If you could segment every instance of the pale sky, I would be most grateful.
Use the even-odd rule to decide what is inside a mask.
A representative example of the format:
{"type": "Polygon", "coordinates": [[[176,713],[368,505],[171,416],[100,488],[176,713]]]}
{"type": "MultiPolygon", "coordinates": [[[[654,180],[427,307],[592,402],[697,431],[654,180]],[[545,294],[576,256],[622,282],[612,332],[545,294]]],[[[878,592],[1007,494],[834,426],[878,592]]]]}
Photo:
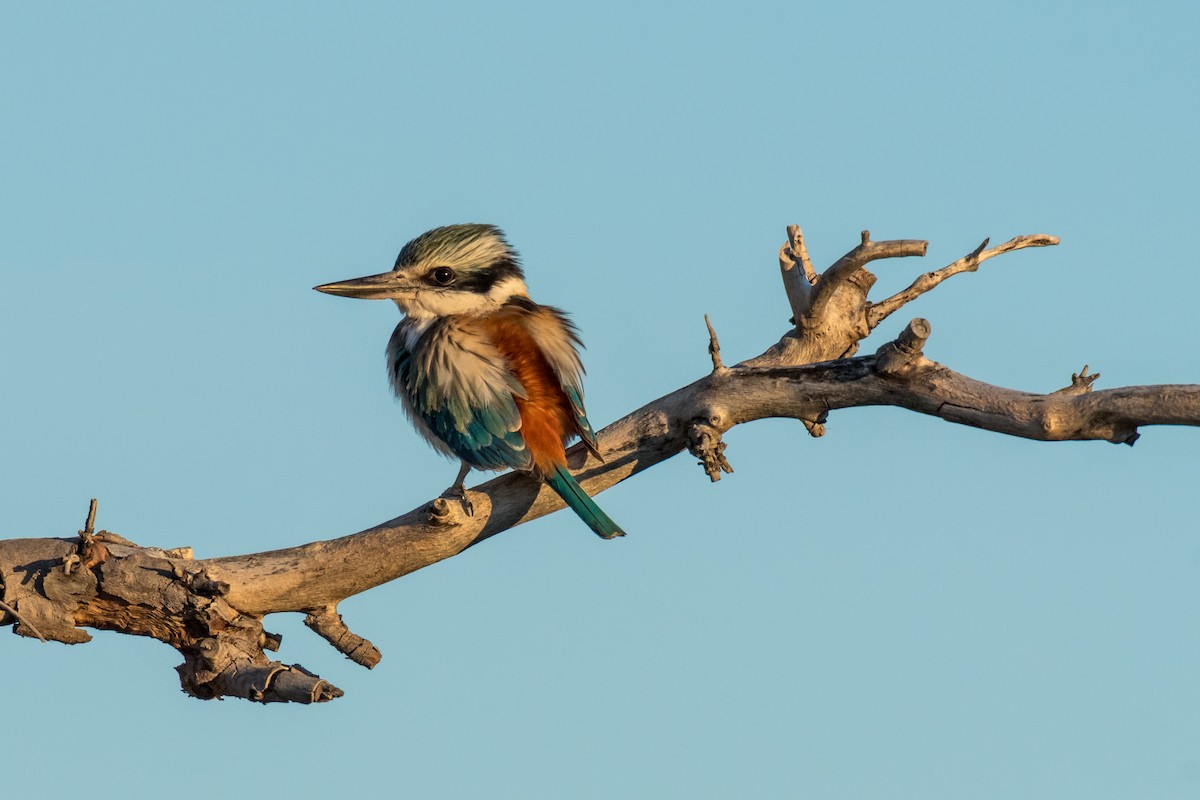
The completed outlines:
{"type": "MultiPolygon", "coordinates": [[[[446,3],[408,11],[399,4],[8,4],[1,25],[0,298],[0,537],[73,535],[97,496],[100,525],[148,546],[194,546],[198,558],[252,552],[352,533],[422,504],[450,483],[457,467],[422,444],[389,394],[382,357],[396,308],[319,296],[312,285],[389,269],[402,243],[436,224],[497,223],[521,252],[534,298],[570,310],[586,341],[588,413],[597,428],[706,373],[704,313],[710,314],[729,364],[760,353],[786,330],[789,313],[775,263],[788,223],[801,224],[819,268],[871,235],[930,240],[927,258],[877,263],[879,299],[977,246],[1032,232],[1061,236],[1060,247],[1007,254],[952,280],[891,319],[862,349],[871,352],[917,315],[932,322],[926,356],[980,380],[1031,391],[1053,391],[1086,363],[1103,375],[1097,386],[1200,382],[1193,311],[1200,281],[1189,247],[1198,215],[1196,4],[747,3],[714,12],[693,4],[446,3]]],[[[735,473],[713,486],[686,453],[598,498],[630,535],[603,543],[567,514],[554,514],[342,605],[347,623],[384,652],[374,672],[349,662],[288,615],[266,620],[284,639],[279,658],[321,674],[348,694],[319,708],[197,701],[179,693],[176,653],[159,642],[101,633],[87,646],[42,645],[0,629],[6,794],[156,797],[188,785],[258,787],[263,798],[369,793],[438,798],[1182,798],[1200,795],[1200,545],[1194,429],[1146,428],[1136,447],[1015,440],[888,408],[833,413],[820,441],[789,420],[742,425],[726,436],[735,473]]]]}

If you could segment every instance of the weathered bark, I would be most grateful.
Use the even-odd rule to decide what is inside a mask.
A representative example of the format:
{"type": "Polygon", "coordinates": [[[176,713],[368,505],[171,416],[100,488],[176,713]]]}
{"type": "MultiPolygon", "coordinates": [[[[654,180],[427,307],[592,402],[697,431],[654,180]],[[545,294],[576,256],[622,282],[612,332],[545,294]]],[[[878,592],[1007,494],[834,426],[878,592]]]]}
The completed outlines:
{"type": "MultiPolygon", "coordinates": [[[[179,649],[185,662],[178,668],[184,689],[197,697],[237,696],[255,700],[311,702],[337,698],[342,692],[303,668],[272,661],[264,653],[278,649],[279,640],[261,628],[265,613],[304,612],[308,626],[356,662],[371,668],[381,656],[369,642],[347,629],[336,609],[341,600],[461,552],[473,544],[563,507],[557,495],[522,475],[506,474],[471,489],[472,516],[456,501],[440,498],[366,531],[280,550],[196,561],[188,551],[140,547],[113,534],[93,531],[92,514],[78,538],[0,540],[0,624],[14,624],[18,634],[69,643],[87,642],[85,626],[151,636],[179,649]]],[[[735,425],[767,417],[795,417],[818,437],[831,410],[866,405],[892,405],[995,432],[1047,441],[1093,439],[1133,445],[1141,425],[1200,425],[1200,385],[1164,385],[1090,391],[1097,376],[1084,369],[1064,388],[1048,394],[1022,392],[978,382],[924,358],[922,349],[932,330],[927,320],[914,319],[900,336],[871,355],[854,357],[862,340],[886,317],[952,275],[977,269],[984,260],[1017,249],[1057,244],[1057,238],[1044,235],[1018,237],[990,250],[985,245],[940,270],[923,274],[909,288],[875,305],[866,298],[876,278],[865,267],[877,259],[925,254],[925,241],[862,242],[820,275],[812,268],[799,227],[793,226],[778,259],[795,326],[763,354],[730,368],[723,365],[716,333],[709,327],[713,372],[634,411],[599,432],[603,463],[576,446],[570,462],[584,488],[593,495],[685,450],[697,457],[712,481],[731,470],[722,436],[735,425]]]]}

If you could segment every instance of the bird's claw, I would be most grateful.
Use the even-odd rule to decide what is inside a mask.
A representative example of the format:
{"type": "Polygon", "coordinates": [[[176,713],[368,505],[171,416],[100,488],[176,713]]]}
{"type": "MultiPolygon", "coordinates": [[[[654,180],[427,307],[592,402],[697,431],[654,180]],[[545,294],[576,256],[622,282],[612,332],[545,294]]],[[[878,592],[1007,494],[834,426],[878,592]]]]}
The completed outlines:
{"type": "Polygon", "coordinates": [[[473,505],[463,484],[455,484],[447,489],[441,496],[459,500],[467,516],[473,516],[474,512],[473,505]]]}

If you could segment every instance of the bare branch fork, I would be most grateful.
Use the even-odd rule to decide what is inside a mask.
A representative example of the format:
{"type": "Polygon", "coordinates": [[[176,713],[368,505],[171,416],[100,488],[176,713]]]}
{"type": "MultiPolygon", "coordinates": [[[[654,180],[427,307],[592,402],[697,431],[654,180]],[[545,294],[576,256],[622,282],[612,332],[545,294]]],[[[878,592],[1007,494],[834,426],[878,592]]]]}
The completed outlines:
{"type": "MultiPolygon", "coordinates": [[[[178,669],[184,691],[201,698],[229,696],[261,701],[319,702],[340,696],[341,691],[304,668],[272,660],[265,654],[279,648],[281,638],[263,630],[263,616],[279,612],[303,612],[307,626],[356,663],[371,667],[381,659],[378,649],[346,626],[336,608],[346,598],[456,554],[489,537],[563,507],[556,495],[521,475],[506,474],[470,489],[474,515],[466,517],[460,503],[440,498],[363,532],[269,552],[194,561],[189,547],[170,550],[139,546],[107,531],[94,531],[94,500],[84,527],[75,537],[0,540],[0,620],[20,635],[67,643],[88,642],[87,627],[155,637],[177,649],[184,658],[178,669]]],[[[628,414],[599,432],[603,463],[576,446],[569,456],[583,487],[593,495],[685,450],[697,458],[712,481],[732,471],[722,434],[738,424],[770,416],[800,419],[813,436],[822,435],[830,410],[867,405],[890,405],[999,433],[1040,440],[1099,440],[1132,445],[1145,425],[1200,425],[1200,385],[1157,385],[1091,391],[1097,377],[1085,367],[1063,388],[1044,395],[983,384],[927,359],[923,351],[933,326],[919,317],[872,354],[857,356],[860,344],[882,320],[955,274],[973,271],[993,257],[1016,250],[1059,243],[1049,235],[1020,236],[989,250],[987,241],[954,263],[919,276],[908,288],[875,304],[867,299],[876,277],[866,268],[874,260],[925,255],[927,242],[911,240],[873,242],[865,230],[860,243],[820,274],[813,269],[799,226],[791,226],[778,259],[793,326],[761,355],[731,367],[724,366],[714,326],[706,319],[711,373],[628,414]]]]}

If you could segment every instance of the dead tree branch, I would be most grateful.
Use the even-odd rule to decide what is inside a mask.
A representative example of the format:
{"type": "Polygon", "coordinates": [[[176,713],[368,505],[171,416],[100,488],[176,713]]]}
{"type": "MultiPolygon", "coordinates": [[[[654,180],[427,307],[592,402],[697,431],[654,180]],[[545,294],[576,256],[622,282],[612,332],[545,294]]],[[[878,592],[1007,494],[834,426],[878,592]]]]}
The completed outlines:
{"type": "MultiPolygon", "coordinates": [[[[116,535],[93,529],[95,509],[78,537],[0,540],[0,624],[15,624],[16,633],[72,644],[88,641],[87,627],[151,636],[177,648],[185,662],[178,668],[184,690],[201,698],[232,696],[261,701],[317,702],[340,696],[341,691],[302,667],[271,660],[265,652],[279,649],[279,638],[262,629],[263,615],[280,612],[305,613],[307,625],[350,659],[369,668],[380,660],[379,650],[347,627],[336,608],[344,599],[454,555],[485,539],[563,507],[556,494],[521,474],[506,474],[468,490],[474,514],[440,498],[360,533],[269,552],[192,561],[190,550],[140,547],[116,535]]],[[[865,231],[861,243],[818,276],[812,267],[798,227],[792,226],[779,260],[795,326],[763,354],[731,368],[721,362],[716,335],[709,324],[712,371],[693,383],[641,407],[600,431],[601,461],[578,446],[570,452],[571,465],[584,489],[593,495],[685,450],[699,459],[711,481],[731,471],[722,435],[733,426],[768,417],[792,417],[820,436],[830,411],[858,406],[889,405],[994,432],[1044,441],[1097,440],[1133,445],[1142,427],[1153,425],[1200,425],[1200,385],[1157,385],[1090,391],[1097,376],[1083,369],[1066,388],[1046,395],[983,384],[925,357],[933,326],[924,319],[913,319],[896,340],[884,343],[873,355],[850,357],[878,322],[956,273],[976,270],[981,262],[1012,250],[1056,244],[1058,239],[1044,235],[1018,237],[989,251],[984,245],[945,268],[922,275],[907,289],[873,306],[866,297],[876,278],[866,268],[875,260],[925,254],[926,242],[911,240],[872,242],[865,231]]]]}

